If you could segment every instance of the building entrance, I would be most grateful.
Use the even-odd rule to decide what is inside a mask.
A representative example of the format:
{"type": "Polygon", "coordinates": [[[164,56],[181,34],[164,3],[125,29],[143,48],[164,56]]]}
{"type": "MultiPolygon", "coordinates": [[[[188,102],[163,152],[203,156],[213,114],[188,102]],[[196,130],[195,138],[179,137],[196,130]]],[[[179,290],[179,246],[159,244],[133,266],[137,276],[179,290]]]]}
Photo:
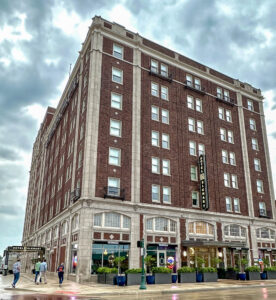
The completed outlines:
{"type": "Polygon", "coordinates": [[[216,264],[214,260],[216,258],[217,248],[213,247],[189,247],[188,250],[188,264],[192,267],[199,267],[202,263],[202,267],[207,267],[216,266],[216,264]]]}

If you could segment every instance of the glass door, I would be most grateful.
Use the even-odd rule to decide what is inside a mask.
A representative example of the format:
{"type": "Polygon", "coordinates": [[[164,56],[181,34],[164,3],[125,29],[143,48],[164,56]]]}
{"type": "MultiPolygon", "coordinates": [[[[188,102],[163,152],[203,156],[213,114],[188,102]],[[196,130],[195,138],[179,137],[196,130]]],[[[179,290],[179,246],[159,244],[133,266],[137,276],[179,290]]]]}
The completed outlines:
{"type": "Polygon", "coordinates": [[[166,267],[166,251],[158,251],[158,259],[157,266],[160,267],[166,267]]]}

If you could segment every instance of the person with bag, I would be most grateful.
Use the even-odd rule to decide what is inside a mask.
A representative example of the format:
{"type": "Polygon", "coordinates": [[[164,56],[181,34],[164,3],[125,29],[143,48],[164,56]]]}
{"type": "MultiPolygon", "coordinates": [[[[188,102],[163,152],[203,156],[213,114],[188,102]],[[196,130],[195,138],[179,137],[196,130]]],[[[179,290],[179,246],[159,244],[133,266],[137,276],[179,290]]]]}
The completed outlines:
{"type": "Polygon", "coordinates": [[[64,263],[61,263],[57,269],[59,280],[59,285],[61,288],[64,278],[64,263]]]}

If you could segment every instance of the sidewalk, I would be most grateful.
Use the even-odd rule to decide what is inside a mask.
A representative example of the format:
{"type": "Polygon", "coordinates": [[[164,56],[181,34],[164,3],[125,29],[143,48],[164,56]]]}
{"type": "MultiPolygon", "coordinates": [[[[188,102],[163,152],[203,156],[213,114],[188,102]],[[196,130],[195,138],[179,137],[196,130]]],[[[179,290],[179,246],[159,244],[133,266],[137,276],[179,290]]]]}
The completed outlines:
{"type": "Polygon", "coordinates": [[[6,276],[5,284],[7,281],[10,285],[4,289],[7,291],[10,290],[26,293],[49,294],[79,296],[110,296],[131,295],[135,296],[142,295],[155,295],[170,294],[205,291],[217,290],[234,289],[261,287],[276,287],[276,280],[254,281],[221,280],[213,283],[199,283],[173,284],[147,285],[147,290],[140,290],[138,286],[129,286],[123,287],[99,284],[78,284],[78,283],[66,280],[63,285],[59,288],[57,277],[48,277],[48,283],[46,284],[35,285],[33,276],[22,273],[16,289],[12,289],[10,283],[12,280],[12,276],[6,276]]]}

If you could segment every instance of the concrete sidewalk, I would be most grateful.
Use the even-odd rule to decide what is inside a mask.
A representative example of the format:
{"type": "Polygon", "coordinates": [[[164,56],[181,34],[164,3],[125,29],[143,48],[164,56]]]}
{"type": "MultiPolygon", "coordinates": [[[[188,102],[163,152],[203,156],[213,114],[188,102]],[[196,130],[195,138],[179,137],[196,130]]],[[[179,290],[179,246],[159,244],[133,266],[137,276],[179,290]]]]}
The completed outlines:
{"type": "Polygon", "coordinates": [[[23,273],[17,285],[16,289],[11,289],[12,276],[3,277],[2,281],[5,285],[5,292],[12,291],[25,293],[48,294],[80,296],[94,296],[101,297],[110,296],[131,295],[135,296],[142,295],[158,295],[205,291],[231,289],[251,288],[260,287],[276,287],[276,280],[254,281],[221,280],[214,283],[199,283],[173,284],[147,285],[147,290],[140,290],[138,286],[129,286],[121,287],[112,285],[94,284],[86,283],[88,284],[78,284],[78,283],[66,280],[60,288],[59,286],[57,277],[48,277],[48,283],[46,284],[35,285],[34,281],[34,277],[23,273]]]}

